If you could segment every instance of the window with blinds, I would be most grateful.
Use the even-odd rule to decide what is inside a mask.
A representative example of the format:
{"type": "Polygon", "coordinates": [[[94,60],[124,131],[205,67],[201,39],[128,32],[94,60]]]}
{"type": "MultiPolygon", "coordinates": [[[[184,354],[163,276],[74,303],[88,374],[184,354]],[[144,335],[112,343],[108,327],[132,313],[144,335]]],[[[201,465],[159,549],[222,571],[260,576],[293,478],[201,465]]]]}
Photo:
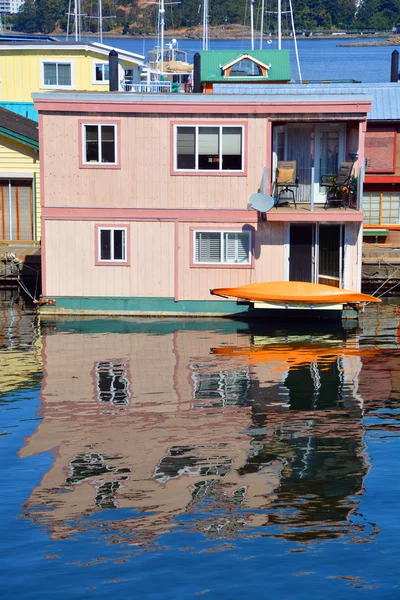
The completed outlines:
{"type": "Polygon", "coordinates": [[[47,63],[43,63],[43,82],[44,86],[59,87],[71,87],[72,83],[71,64],[69,63],[45,62],[47,63]]]}
{"type": "Polygon", "coordinates": [[[194,262],[197,264],[250,264],[251,260],[251,231],[245,231],[235,232],[229,231],[195,231],[195,251],[194,262]]]}
{"type": "Polygon", "coordinates": [[[175,164],[176,170],[183,170],[206,171],[210,170],[219,171],[243,171],[243,126],[176,126],[175,145],[175,164]]]}

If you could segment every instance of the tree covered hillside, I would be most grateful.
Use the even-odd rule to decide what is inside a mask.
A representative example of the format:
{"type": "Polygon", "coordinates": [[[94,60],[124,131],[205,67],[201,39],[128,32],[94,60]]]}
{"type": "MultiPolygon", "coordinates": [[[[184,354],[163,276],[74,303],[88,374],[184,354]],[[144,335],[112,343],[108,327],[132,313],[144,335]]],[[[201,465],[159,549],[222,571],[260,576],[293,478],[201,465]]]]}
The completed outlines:
{"type": "MultiPolygon", "coordinates": [[[[400,0],[361,0],[360,4],[355,0],[293,0],[293,8],[296,30],[357,30],[370,29],[391,30],[400,20],[400,0]]],[[[103,25],[103,31],[119,30],[124,34],[154,34],[157,29],[158,5],[157,0],[121,0],[118,4],[113,0],[102,0],[103,25]]],[[[67,31],[69,0],[26,0],[17,16],[11,17],[15,30],[30,33],[36,32],[49,33],[57,31],[61,33],[67,31]]],[[[209,0],[209,26],[229,24],[249,25],[249,0],[209,0]]],[[[166,29],[187,29],[202,25],[202,0],[183,0],[179,3],[168,4],[166,0],[166,29]]],[[[81,17],[82,31],[93,32],[98,31],[98,0],[81,0],[81,11],[86,15],[81,17]]],[[[265,30],[273,33],[276,28],[276,19],[270,12],[276,10],[276,2],[266,2],[265,30]]],[[[255,25],[259,24],[261,3],[255,3],[255,25]]],[[[285,11],[285,0],[282,0],[282,10],[285,11]]],[[[74,19],[71,15],[70,19],[71,25],[74,19]]],[[[285,28],[285,18],[283,18],[283,28],[285,28]]]]}

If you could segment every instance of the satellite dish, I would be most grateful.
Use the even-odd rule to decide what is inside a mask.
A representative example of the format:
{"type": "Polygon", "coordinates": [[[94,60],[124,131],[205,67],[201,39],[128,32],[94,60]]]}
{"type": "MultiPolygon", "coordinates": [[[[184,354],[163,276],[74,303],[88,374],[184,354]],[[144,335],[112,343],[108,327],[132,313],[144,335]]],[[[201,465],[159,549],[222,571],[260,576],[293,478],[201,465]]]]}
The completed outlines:
{"type": "Polygon", "coordinates": [[[267,212],[273,207],[275,203],[275,199],[271,196],[263,193],[255,193],[250,196],[248,206],[249,204],[249,208],[252,208],[260,212],[267,212]]]}

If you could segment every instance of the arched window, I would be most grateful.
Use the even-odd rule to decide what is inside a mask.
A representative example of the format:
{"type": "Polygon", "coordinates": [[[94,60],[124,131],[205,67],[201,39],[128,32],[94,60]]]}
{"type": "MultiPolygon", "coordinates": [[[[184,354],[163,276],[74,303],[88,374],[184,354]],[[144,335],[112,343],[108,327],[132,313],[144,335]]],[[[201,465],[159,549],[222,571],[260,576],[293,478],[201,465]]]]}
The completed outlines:
{"type": "Polygon", "coordinates": [[[258,64],[251,60],[246,58],[239,61],[235,64],[231,68],[229,76],[232,77],[244,77],[259,76],[263,76],[263,72],[258,64]]]}

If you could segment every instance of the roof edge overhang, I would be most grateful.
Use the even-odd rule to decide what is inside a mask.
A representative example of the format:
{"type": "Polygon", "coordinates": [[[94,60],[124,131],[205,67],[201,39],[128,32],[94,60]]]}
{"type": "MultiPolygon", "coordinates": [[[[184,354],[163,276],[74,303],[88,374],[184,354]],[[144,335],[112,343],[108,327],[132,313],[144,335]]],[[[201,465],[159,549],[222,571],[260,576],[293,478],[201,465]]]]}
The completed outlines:
{"type": "Polygon", "coordinates": [[[300,101],[277,101],[276,98],[260,101],[239,100],[229,101],[226,96],[216,100],[210,95],[205,94],[198,97],[191,95],[178,97],[171,95],[132,94],[119,92],[103,94],[78,94],[74,93],[70,95],[63,93],[54,94],[47,92],[42,94],[37,93],[32,95],[36,109],[42,112],[51,111],[59,112],[144,113],[152,113],[167,114],[171,113],[188,114],[235,114],[242,115],[247,114],[278,118],[279,115],[289,116],[295,114],[300,118],[306,115],[340,115],[344,118],[351,117],[361,120],[365,120],[371,108],[371,100],[341,100],[311,101],[307,99],[300,101]]]}
{"type": "Polygon", "coordinates": [[[45,51],[49,52],[66,51],[72,52],[77,51],[93,52],[103,56],[108,56],[111,51],[114,50],[118,53],[119,58],[123,60],[129,61],[139,65],[143,65],[145,58],[143,55],[138,55],[125,51],[121,49],[96,43],[84,43],[67,44],[63,43],[58,44],[46,43],[40,44],[34,43],[18,44],[0,44],[0,56],[2,51],[14,51],[18,50],[23,51],[45,51]]]}
{"type": "Polygon", "coordinates": [[[262,66],[268,69],[272,68],[271,67],[271,64],[268,65],[257,59],[245,51],[244,53],[235,58],[225,65],[221,65],[220,69],[225,70],[236,64],[242,60],[245,59],[251,60],[251,61],[260,66],[262,66]]]}
{"type": "Polygon", "coordinates": [[[38,141],[23,135],[15,132],[7,128],[0,126],[0,135],[17,142],[30,147],[37,151],[39,150],[39,143],[38,141]]]}

